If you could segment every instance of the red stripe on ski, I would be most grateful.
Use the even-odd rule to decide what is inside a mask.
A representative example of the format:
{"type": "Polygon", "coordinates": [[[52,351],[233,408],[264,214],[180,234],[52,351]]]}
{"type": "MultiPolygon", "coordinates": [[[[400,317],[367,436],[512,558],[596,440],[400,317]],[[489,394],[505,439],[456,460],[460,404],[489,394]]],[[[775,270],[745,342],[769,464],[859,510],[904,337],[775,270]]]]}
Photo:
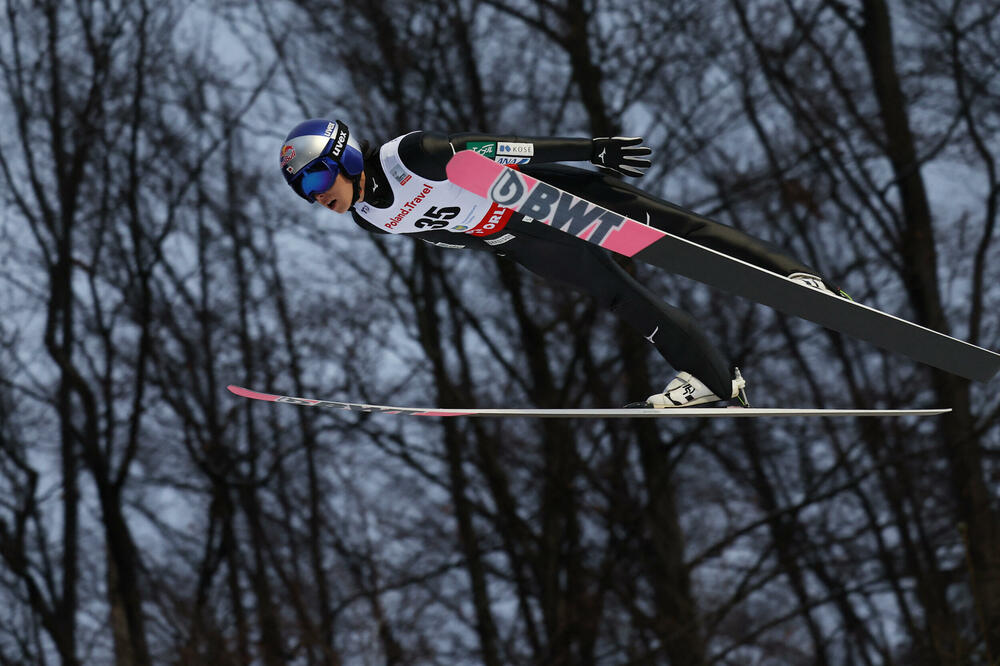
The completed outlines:
{"type": "Polygon", "coordinates": [[[236,385],[228,385],[227,388],[230,392],[242,397],[273,402],[277,401],[281,396],[253,391],[236,385]]]}
{"type": "Polygon", "coordinates": [[[373,412],[389,414],[406,414],[418,416],[427,416],[450,417],[468,415],[472,410],[457,411],[439,410],[420,408],[403,408],[399,407],[340,402],[280,395],[259,392],[235,385],[228,385],[227,389],[232,393],[240,397],[271,402],[304,406],[330,408],[348,411],[363,412],[373,412]]]}

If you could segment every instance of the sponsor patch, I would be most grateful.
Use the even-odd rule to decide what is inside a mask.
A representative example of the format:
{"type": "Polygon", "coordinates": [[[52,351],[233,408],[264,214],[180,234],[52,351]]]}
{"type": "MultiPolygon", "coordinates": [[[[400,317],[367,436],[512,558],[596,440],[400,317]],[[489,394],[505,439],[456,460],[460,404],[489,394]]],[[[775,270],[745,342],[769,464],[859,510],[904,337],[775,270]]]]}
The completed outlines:
{"type": "Polygon", "coordinates": [[[492,246],[501,245],[512,240],[516,237],[512,234],[507,233],[500,237],[495,239],[486,239],[485,242],[492,246]]]}
{"type": "Polygon", "coordinates": [[[392,229],[399,225],[402,219],[406,217],[411,212],[431,193],[434,187],[428,183],[424,183],[423,189],[412,199],[406,202],[399,208],[398,213],[394,216],[390,217],[390,221],[383,225],[385,228],[392,229]]]}
{"type": "Polygon", "coordinates": [[[397,165],[393,167],[391,173],[392,177],[399,182],[400,185],[404,185],[411,179],[411,175],[405,172],[401,165],[397,165]]]}
{"type": "Polygon", "coordinates": [[[599,245],[603,243],[612,232],[622,227],[626,217],[551,186],[543,182],[528,178],[511,169],[501,169],[502,172],[490,186],[489,198],[502,205],[516,210],[523,215],[537,220],[599,245]]]}
{"type": "Polygon", "coordinates": [[[493,202],[486,214],[475,227],[468,233],[479,236],[488,236],[499,232],[506,226],[512,214],[512,211],[493,202]]]}
{"type": "Polygon", "coordinates": [[[400,161],[394,157],[387,160],[388,172],[400,185],[405,185],[412,177],[402,166],[400,161]]]}
{"type": "Polygon", "coordinates": [[[496,150],[499,157],[515,156],[518,157],[530,157],[534,155],[533,148],[533,144],[529,143],[518,143],[498,142],[496,150]]]}
{"type": "MultiPolygon", "coordinates": [[[[347,135],[343,132],[337,132],[334,142],[334,146],[331,150],[331,157],[336,160],[340,159],[346,145],[347,135]]],[[[331,131],[329,127],[327,131],[331,131]]]]}
{"type": "Polygon", "coordinates": [[[287,144],[282,147],[281,152],[281,167],[284,168],[289,161],[293,159],[297,155],[294,148],[291,144],[287,144]]]}
{"type": "Polygon", "coordinates": [[[499,156],[494,159],[498,163],[507,165],[518,164],[525,164],[530,162],[530,158],[526,157],[507,157],[499,156]]]}
{"type": "Polygon", "coordinates": [[[496,155],[497,144],[493,142],[470,142],[466,144],[466,149],[471,150],[491,159],[493,159],[496,155]]]}

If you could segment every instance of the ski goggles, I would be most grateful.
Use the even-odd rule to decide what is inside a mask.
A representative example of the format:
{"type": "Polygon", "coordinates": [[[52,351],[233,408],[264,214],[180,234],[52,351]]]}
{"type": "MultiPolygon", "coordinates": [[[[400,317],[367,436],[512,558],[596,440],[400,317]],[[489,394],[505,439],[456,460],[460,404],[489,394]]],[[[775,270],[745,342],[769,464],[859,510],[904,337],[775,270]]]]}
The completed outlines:
{"type": "Polygon", "coordinates": [[[323,156],[316,159],[309,163],[292,178],[289,182],[293,189],[302,197],[311,203],[315,203],[315,196],[328,190],[334,184],[341,166],[331,158],[323,156]]]}

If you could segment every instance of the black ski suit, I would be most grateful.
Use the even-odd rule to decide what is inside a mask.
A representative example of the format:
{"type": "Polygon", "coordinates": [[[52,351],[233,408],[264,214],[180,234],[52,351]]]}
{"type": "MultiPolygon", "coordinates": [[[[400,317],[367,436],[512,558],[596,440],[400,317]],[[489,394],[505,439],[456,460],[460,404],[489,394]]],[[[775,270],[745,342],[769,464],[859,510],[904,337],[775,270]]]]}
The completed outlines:
{"type": "MultiPolygon", "coordinates": [[[[659,353],[677,370],[690,372],[723,399],[731,397],[732,365],[707,338],[691,315],[666,303],[629,275],[600,247],[540,222],[527,222],[515,213],[500,234],[513,236],[500,245],[489,245],[486,238],[445,231],[430,231],[407,234],[441,246],[487,250],[510,259],[543,278],[592,296],[601,306],[610,309],[655,346],[659,353]]],[[[446,135],[428,132],[416,132],[405,136],[399,146],[399,157],[405,167],[429,180],[446,180],[445,166],[454,153],[469,146],[503,142],[533,145],[533,157],[517,167],[526,174],[616,212],[681,237],[783,275],[799,272],[819,275],[814,269],[800,262],[778,248],[728,226],[709,221],[664,200],[652,196],[612,176],[552,162],[596,160],[592,139],[499,137],[475,134],[446,135]]],[[[384,209],[394,203],[382,194],[391,192],[376,149],[365,156],[365,203],[384,209]]],[[[365,229],[378,233],[385,232],[352,210],[355,221],[365,229]]]]}

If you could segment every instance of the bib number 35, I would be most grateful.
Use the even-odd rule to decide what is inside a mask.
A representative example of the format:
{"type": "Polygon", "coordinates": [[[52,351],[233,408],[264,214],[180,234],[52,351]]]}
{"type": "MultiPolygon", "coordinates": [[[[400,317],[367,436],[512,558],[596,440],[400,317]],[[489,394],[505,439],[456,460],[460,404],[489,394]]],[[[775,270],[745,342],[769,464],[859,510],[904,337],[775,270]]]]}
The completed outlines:
{"type": "Polygon", "coordinates": [[[422,229],[437,229],[449,226],[449,221],[455,218],[461,211],[460,207],[430,207],[423,215],[421,219],[414,223],[415,227],[422,229]]]}

